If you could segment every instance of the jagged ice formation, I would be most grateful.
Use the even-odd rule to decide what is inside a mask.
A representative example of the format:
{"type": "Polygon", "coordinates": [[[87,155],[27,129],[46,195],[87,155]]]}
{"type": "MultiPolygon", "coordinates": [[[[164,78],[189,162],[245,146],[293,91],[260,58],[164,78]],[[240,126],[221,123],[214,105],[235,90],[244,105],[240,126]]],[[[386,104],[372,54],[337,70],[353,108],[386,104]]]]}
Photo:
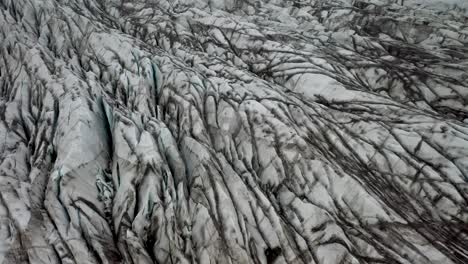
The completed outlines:
{"type": "Polygon", "coordinates": [[[68,263],[311,263],[320,264],[357,263],[468,264],[468,13],[465,1],[383,0],[356,1],[346,0],[243,0],[0,0],[0,263],[68,263]]]}

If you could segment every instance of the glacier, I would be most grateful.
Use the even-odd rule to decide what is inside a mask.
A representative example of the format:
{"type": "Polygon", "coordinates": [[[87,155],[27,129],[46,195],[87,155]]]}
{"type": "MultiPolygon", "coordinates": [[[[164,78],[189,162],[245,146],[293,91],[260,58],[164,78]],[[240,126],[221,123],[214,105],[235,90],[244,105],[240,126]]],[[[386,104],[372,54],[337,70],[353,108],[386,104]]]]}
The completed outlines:
{"type": "Polygon", "coordinates": [[[363,263],[468,264],[468,2],[461,0],[111,0],[0,0],[0,264],[110,263],[270,263],[358,264],[363,263]]]}

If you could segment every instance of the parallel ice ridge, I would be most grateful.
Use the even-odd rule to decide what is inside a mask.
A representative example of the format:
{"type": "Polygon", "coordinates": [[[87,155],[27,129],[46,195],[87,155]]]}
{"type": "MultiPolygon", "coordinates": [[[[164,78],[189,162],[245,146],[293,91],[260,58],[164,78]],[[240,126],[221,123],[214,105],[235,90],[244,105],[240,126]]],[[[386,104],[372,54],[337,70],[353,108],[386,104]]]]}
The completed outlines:
{"type": "Polygon", "coordinates": [[[320,264],[356,263],[468,264],[468,14],[463,1],[381,0],[358,1],[344,0],[265,1],[251,0],[0,0],[0,264],[32,263],[313,263],[320,264]]]}

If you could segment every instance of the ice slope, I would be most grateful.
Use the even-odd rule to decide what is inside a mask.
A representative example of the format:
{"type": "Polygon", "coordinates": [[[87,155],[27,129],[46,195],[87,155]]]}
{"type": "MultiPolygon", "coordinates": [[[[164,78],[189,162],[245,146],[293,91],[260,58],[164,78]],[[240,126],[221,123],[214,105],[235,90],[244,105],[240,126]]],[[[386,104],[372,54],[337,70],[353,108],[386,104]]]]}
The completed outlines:
{"type": "Polygon", "coordinates": [[[468,263],[468,18],[462,2],[401,0],[344,1],[134,0],[0,0],[0,263],[308,263],[325,264],[362,263],[461,264],[468,263]]]}

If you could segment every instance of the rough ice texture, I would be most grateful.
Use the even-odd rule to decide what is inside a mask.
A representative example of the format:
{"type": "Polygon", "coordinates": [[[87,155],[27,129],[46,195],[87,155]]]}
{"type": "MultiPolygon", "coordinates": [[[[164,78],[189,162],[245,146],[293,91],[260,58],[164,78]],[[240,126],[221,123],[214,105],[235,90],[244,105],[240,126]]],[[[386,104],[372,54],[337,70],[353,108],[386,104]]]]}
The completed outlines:
{"type": "Polygon", "coordinates": [[[30,263],[291,263],[341,264],[352,263],[468,264],[468,20],[465,1],[376,0],[362,1],[340,0],[278,1],[241,0],[0,0],[0,264],[30,263]]]}

